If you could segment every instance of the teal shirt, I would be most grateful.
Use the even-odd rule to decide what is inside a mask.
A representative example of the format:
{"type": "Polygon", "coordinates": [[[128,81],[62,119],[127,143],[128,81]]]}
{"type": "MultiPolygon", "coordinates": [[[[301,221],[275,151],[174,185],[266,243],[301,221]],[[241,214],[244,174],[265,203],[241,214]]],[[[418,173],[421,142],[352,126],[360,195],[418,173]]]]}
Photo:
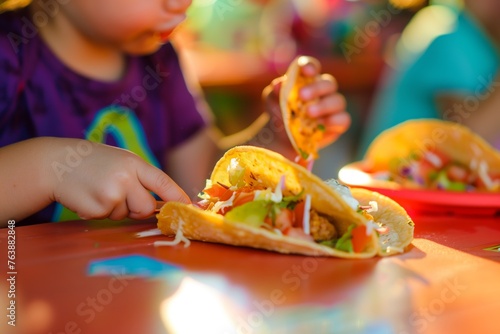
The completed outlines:
{"type": "MultiPolygon", "coordinates": [[[[479,25],[467,12],[455,12],[450,9],[444,7],[437,9],[447,18],[446,23],[436,21],[434,16],[433,22],[426,21],[425,31],[434,25],[433,36],[429,38],[428,43],[421,49],[401,39],[398,44],[396,69],[388,69],[385,74],[378,93],[375,98],[372,109],[367,119],[364,135],[361,141],[358,154],[361,159],[371,141],[384,130],[410,119],[427,118],[440,118],[444,116],[451,120],[460,122],[460,117],[466,117],[453,110],[445,110],[443,116],[437,108],[436,96],[441,93],[454,94],[463,96],[463,108],[472,112],[478,101],[485,98],[490,90],[494,88],[492,84],[497,73],[499,56],[498,51],[479,25]]],[[[417,33],[414,40],[419,40],[417,33]]]]}

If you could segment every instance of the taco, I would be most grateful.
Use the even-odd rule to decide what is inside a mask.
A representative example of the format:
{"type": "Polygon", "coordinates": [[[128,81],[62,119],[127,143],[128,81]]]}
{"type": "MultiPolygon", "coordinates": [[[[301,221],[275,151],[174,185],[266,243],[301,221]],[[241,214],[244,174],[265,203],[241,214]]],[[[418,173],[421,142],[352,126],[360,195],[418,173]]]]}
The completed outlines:
{"type": "Polygon", "coordinates": [[[483,139],[464,126],[453,122],[434,119],[409,120],[385,131],[376,138],[369,147],[363,160],[363,167],[379,180],[387,181],[392,188],[402,187],[409,188],[436,189],[454,191],[467,191],[500,192],[500,152],[496,150],[483,139]]]}
{"type": "Polygon", "coordinates": [[[304,104],[299,97],[299,92],[301,88],[317,80],[315,77],[307,77],[301,74],[300,63],[317,62],[315,58],[304,56],[299,56],[293,60],[286,72],[285,77],[280,90],[280,108],[281,110],[286,132],[295,150],[303,160],[314,159],[318,159],[318,144],[322,139],[324,135],[325,129],[324,125],[320,123],[316,119],[309,117],[306,111],[307,104],[304,104]]]}
{"type": "Polygon", "coordinates": [[[240,146],[229,150],[217,163],[198,203],[188,205],[171,201],[164,205],[157,216],[159,229],[166,235],[176,235],[176,240],[189,239],[264,249],[272,251],[317,256],[335,256],[345,258],[365,258],[402,252],[413,238],[413,224],[411,219],[397,203],[381,195],[363,189],[355,190],[353,197],[347,187],[333,180],[324,182],[304,168],[269,150],[248,146],[240,146]],[[392,236],[386,240],[378,236],[384,233],[392,236]]]}

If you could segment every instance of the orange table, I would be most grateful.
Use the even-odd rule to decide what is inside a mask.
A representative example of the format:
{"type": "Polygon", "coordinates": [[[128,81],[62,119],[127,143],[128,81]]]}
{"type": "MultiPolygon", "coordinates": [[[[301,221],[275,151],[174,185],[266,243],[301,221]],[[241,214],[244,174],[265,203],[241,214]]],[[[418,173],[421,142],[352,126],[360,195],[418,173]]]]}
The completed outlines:
{"type": "Polygon", "coordinates": [[[94,333],[343,333],[500,333],[500,252],[483,249],[500,243],[500,217],[483,217],[413,216],[416,226],[415,239],[408,253],[397,256],[364,260],[351,260],[284,255],[265,251],[198,242],[192,242],[190,246],[153,247],[154,240],[170,240],[163,236],[137,237],[135,233],[156,228],[155,221],[82,222],[51,223],[31,226],[0,230],[0,247],[4,273],[0,285],[1,333],[94,333]],[[13,267],[8,268],[8,236],[15,234],[15,256],[13,267]],[[16,327],[9,325],[13,314],[16,327]]]}

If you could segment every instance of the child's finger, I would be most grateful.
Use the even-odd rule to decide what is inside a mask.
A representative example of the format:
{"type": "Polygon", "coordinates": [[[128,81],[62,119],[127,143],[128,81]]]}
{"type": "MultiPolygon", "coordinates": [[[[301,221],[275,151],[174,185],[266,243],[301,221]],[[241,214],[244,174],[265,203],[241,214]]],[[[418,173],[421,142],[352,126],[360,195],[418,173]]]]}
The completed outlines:
{"type": "Polygon", "coordinates": [[[136,191],[132,194],[129,193],[127,197],[126,204],[128,211],[128,217],[134,219],[143,219],[149,217],[154,214],[156,207],[156,199],[152,195],[152,194],[145,189],[140,190],[142,191],[136,191]]]}
{"type": "Polygon", "coordinates": [[[158,195],[162,200],[167,201],[175,201],[185,203],[191,203],[190,199],[184,191],[167,175],[162,171],[155,167],[148,165],[148,168],[139,168],[137,172],[139,180],[143,186],[147,189],[152,191],[158,195]]]}
{"type": "Polygon", "coordinates": [[[125,218],[129,215],[129,209],[127,203],[124,201],[121,202],[116,204],[116,205],[109,214],[108,218],[112,220],[121,220],[125,218]]]}
{"type": "Polygon", "coordinates": [[[321,74],[316,81],[308,85],[303,87],[300,91],[300,97],[305,101],[313,100],[314,99],[333,94],[337,91],[338,85],[336,79],[332,76],[328,74],[321,74]]]}
{"type": "Polygon", "coordinates": [[[301,69],[302,74],[306,76],[313,76],[318,75],[321,71],[321,63],[315,58],[307,56],[303,56],[298,59],[298,63],[301,69]]]}
{"type": "Polygon", "coordinates": [[[316,103],[308,105],[307,110],[309,116],[314,118],[319,117],[331,115],[345,111],[346,107],[346,103],[345,99],[342,95],[338,94],[333,94],[335,95],[330,95],[319,100],[316,103]]]}

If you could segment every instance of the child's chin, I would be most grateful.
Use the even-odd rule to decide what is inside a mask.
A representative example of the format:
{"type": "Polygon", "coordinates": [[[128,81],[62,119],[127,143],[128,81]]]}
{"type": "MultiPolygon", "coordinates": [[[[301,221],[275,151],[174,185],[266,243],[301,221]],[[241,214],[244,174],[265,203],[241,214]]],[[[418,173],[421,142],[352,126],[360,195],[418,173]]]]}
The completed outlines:
{"type": "Polygon", "coordinates": [[[147,55],[154,53],[159,50],[162,46],[163,45],[162,43],[158,43],[158,41],[153,41],[155,42],[137,44],[135,45],[131,45],[124,48],[124,52],[128,54],[140,56],[147,55]]]}

